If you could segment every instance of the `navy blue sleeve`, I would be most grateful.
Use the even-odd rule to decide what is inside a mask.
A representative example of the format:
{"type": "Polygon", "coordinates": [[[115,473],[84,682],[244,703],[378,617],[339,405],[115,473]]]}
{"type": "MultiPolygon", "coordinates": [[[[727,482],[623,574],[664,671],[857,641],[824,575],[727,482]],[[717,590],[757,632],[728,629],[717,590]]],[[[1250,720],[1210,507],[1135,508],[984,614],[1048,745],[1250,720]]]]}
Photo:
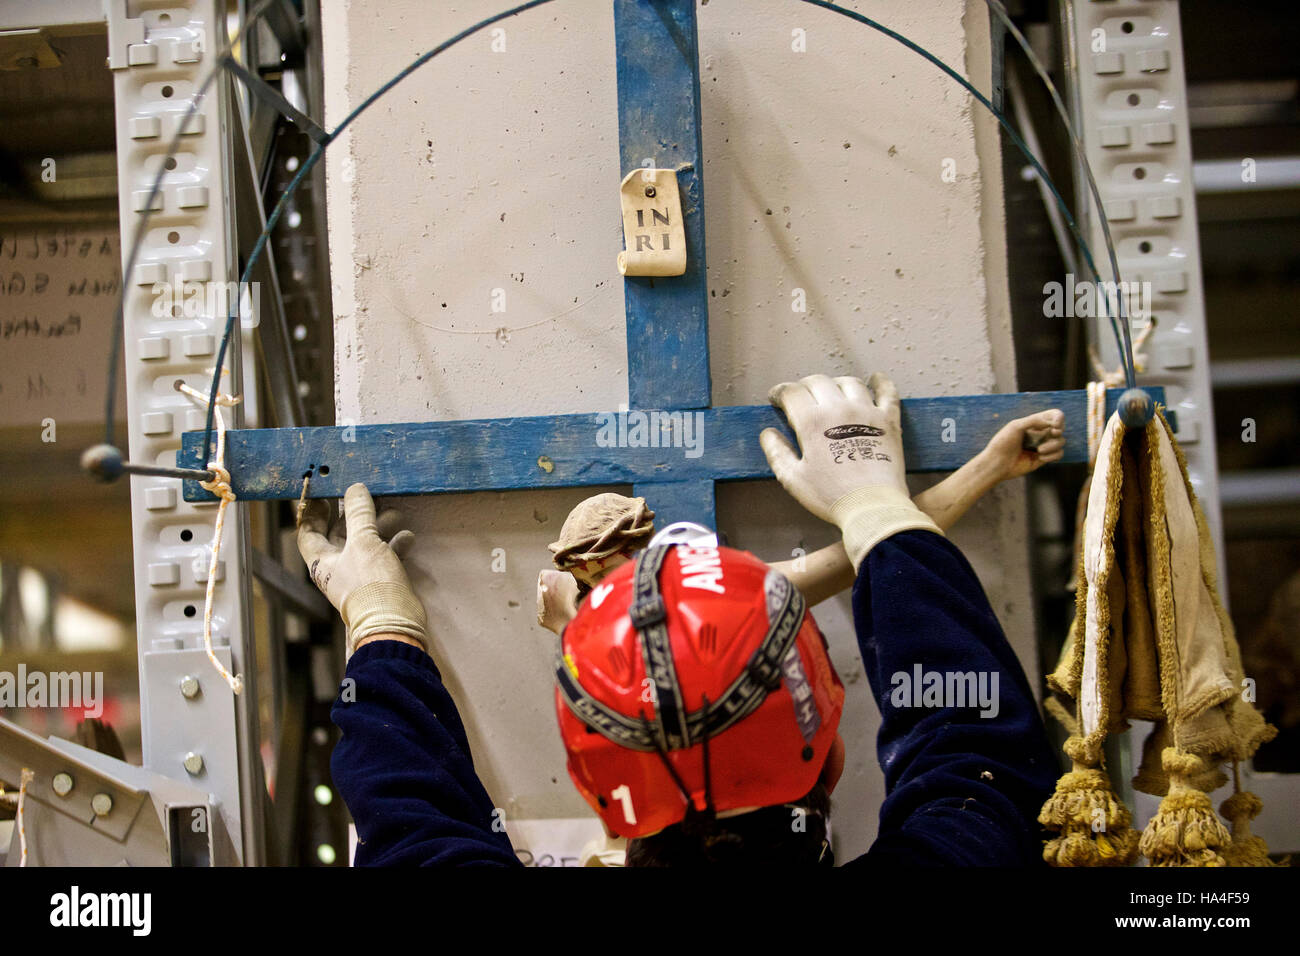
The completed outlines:
{"type": "Polygon", "coordinates": [[[970,564],[950,541],[932,532],[908,530],[875,545],[862,564],[853,592],[854,619],[862,658],[883,718],[877,748],[888,791],[881,810],[878,838],[869,851],[852,864],[932,866],[1043,866],[1038,813],[1053,789],[1059,770],[1028,683],[970,564]]]}
{"type": "Polygon", "coordinates": [[[331,711],[331,718],[343,733],[331,756],[332,777],[355,822],[358,838],[355,865],[519,865],[498,814],[475,772],[466,735],[456,707],[432,659],[421,649],[399,641],[381,640],[365,645],[350,658],[340,694],[331,711]]]}

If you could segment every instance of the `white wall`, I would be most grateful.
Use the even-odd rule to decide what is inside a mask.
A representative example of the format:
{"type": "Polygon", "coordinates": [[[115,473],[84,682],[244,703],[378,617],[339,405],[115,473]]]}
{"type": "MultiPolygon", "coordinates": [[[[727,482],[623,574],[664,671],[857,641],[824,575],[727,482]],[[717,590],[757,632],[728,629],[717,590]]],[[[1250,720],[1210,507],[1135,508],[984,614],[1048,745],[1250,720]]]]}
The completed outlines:
{"type": "MultiPolygon", "coordinates": [[[[613,8],[602,0],[560,0],[503,23],[506,51],[493,53],[488,31],[453,48],[396,88],[327,152],[338,415],[361,423],[605,411],[627,400],[623,295],[614,260],[620,247],[613,8]],[[506,313],[491,312],[492,289],[506,290],[506,313]]],[[[962,394],[1015,389],[1006,295],[998,143],[991,119],[952,81],[898,43],[832,14],[788,0],[713,0],[699,8],[713,395],[716,405],[762,403],[771,384],[811,373],[891,372],[905,395],[962,394]],[[808,313],[791,312],[791,290],[806,289],[808,313]],[[806,30],[807,53],[791,50],[795,29],[806,30]],[[955,183],[940,177],[946,158],[955,163],[955,183]]],[[[511,818],[580,816],[586,809],[567,779],[553,712],[551,664],[555,639],[534,623],[534,580],[569,508],[596,489],[443,496],[401,501],[420,537],[412,564],[434,628],[435,653],[465,718],[479,771],[495,801],[511,818]],[[507,573],[490,571],[494,547],[507,552],[507,573]]],[[[326,3],[325,62],[329,126],[416,55],[506,4],[506,0],[430,4],[422,0],[326,3]]],[[[850,762],[836,795],[837,850],[843,860],[870,845],[884,787],[873,749],[879,717],[867,689],[844,597],[817,610],[850,693],[843,726],[850,762]]],[[[1033,664],[1022,491],[1009,487],[987,499],[952,535],[972,561],[1024,662],[1033,664]]],[[[803,513],[774,482],[721,487],[717,515],[731,542],[773,561],[832,542],[833,529],[803,513]]],[[[982,2],[966,10],[952,0],[880,0],[871,15],[919,42],[988,90],[988,19],[982,2]]]]}

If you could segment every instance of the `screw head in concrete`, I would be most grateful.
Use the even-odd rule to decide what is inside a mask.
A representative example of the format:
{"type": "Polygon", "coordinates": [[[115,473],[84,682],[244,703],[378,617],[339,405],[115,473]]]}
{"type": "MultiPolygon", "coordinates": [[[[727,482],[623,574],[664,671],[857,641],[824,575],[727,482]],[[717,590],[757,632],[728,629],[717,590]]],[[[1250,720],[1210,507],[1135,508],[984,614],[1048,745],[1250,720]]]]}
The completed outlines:
{"type": "Polygon", "coordinates": [[[185,768],[190,775],[197,775],[203,770],[203,760],[201,755],[191,751],[186,754],[183,762],[185,768]]]}
{"type": "Polygon", "coordinates": [[[105,816],[110,813],[113,807],[113,802],[112,798],[109,794],[101,792],[96,794],[92,798],[91,803],[92,809],[97,816],[105,816]]]}
{"type": "Polygon", "coordinates": [[[192,699],[196,697],[199,692],[200,686],[197,677],[187,674],[180,680],[180,689],[183,696],[187,699],[192,699]]]}
{"type": "Polygon", "coordinates": [[[72,790],[74,783],[73,779],[69,773],[61,772],[55,775],[52,781],[52,788],[57,795],[61,797],[65,796],[72,790]]]}

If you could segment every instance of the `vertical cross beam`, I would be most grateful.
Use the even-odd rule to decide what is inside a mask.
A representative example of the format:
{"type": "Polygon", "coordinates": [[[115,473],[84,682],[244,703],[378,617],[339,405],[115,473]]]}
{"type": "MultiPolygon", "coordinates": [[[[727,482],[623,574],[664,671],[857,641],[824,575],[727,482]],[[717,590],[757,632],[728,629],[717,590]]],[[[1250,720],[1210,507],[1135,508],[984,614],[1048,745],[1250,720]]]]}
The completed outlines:
{"type": "MultiPolygon", "coordinates": [[[[675,277],[625,277],[629,396],[631,409],[684,410],[706,408],[711,404],[700,103],[698,39],[694,0],[614,0],[621,176],[646,165],[676,170],[682,202],[687,254],[686,273],[675,277]]],[[[714,527],[714,483],[705,480],[685,482],[637,482],[634,493],[646,497],[661,526],[675,520],[692,520],[714,527]]]]}

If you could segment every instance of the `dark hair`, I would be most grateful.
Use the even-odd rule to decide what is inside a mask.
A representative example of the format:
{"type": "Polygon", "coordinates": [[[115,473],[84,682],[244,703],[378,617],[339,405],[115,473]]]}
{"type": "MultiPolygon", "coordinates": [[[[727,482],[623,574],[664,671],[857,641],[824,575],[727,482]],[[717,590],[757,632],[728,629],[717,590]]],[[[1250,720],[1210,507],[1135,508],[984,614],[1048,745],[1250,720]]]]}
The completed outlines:
{"type": "Polygon", "coordinates": [[[627,867],[771,866],[828,865],[834,861],[827,840],[827,824],[830,808],[830,793],[820,780],[807,795],[799,800],[721,819],[712,819],[700,813],[650,836],[628,841],[626,859],[627,867]]]}

